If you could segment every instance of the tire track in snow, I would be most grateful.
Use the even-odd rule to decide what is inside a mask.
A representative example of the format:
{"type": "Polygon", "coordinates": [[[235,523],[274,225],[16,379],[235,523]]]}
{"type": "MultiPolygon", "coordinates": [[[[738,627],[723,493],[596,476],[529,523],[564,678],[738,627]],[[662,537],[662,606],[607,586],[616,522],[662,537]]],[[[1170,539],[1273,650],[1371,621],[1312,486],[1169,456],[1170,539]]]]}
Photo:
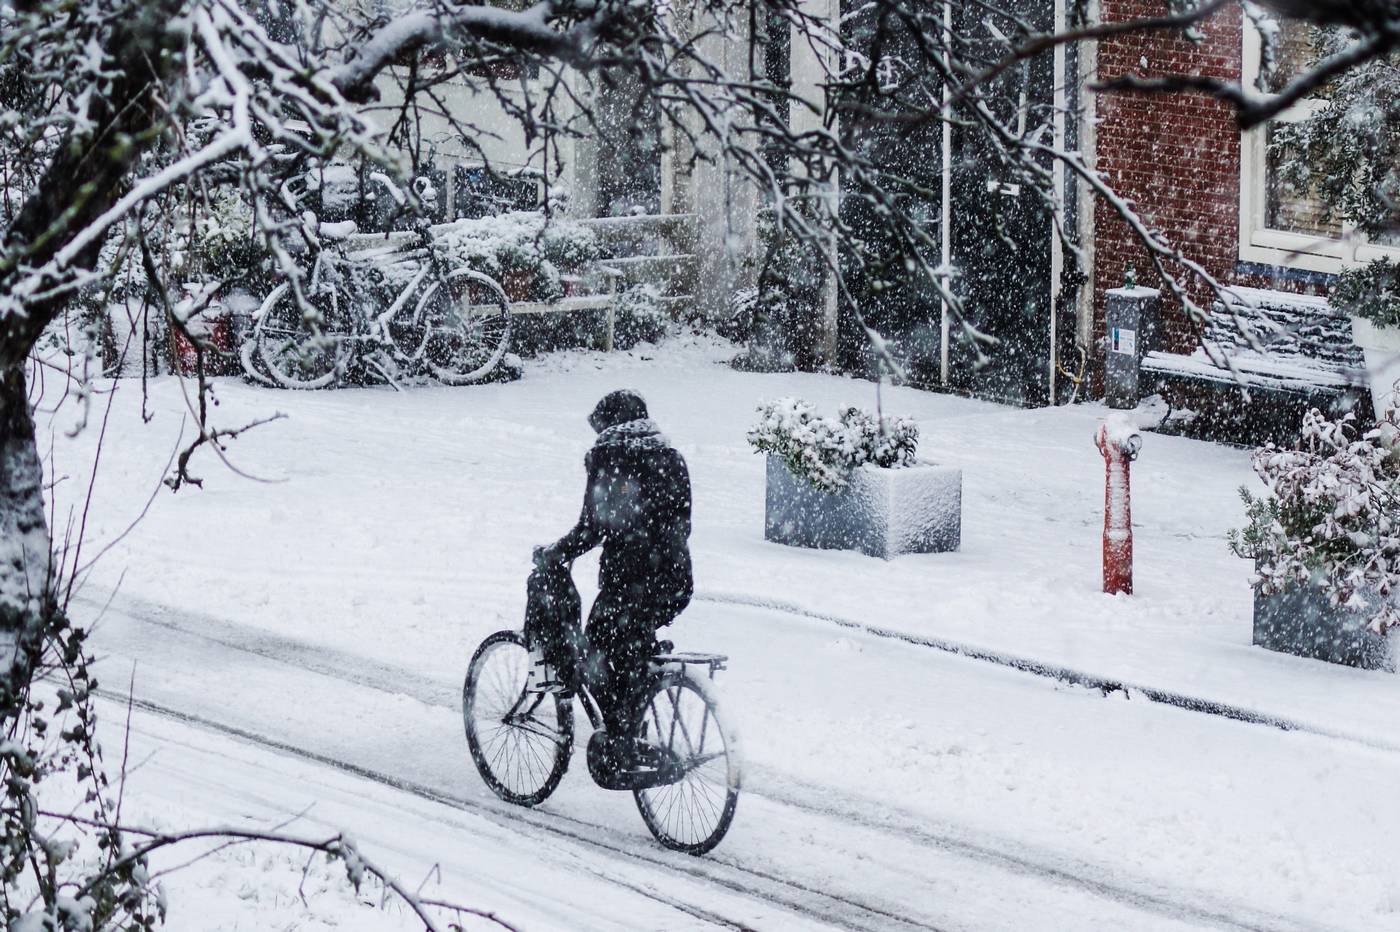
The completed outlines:
{"type": "MultiPolygon", "coordinates": [[[[684,874],[822,923],[836,923],[855,930],[912,929],[924,932],[944,932],[940,928],[770,874],[720,860],[703,860],[632,847],[610,827],[556,813],[534,815],[531,810],[471,800],[234,726],[101,687],[95,691],[102,698],[199,728],[312,762],[440,804],[515,827],[526,826],[539,832],[565,838],[623,859],[684,874]],[[808,905],[806,899],[822,900],[829,907],[824,910],[808,905]],[[727,872],[749,876],[750,882],[723,875],[727,872]]],[[[696,905],[672,898],[600,871],[591,870],[598,877],[720,927],[748,931],[752,927],[696,905]]]]}
{"type": "Polygon", "coordinates": [[[900,836],[917,843],[990,864],[1007,871],[1046,879],[1162,916],[1223,929],[1281,932],[1326,932],[1324,928],[1276,915],[1265,915],[1244,908],[1256,918],[1241,918],[1224,911],[1219,904],[1212,908],[1183,902],[1159,895],[1133,890],[1112,882],[1072,871],[1067,860],[1062,866],[1016,854],[1004,848],[976,842],[949,832],[931,831],[914,824],[915,815],[897,811],[877,812],[865,802],[831,788],[811,784],[783,774],[781,779],[752,791],[747,783],[743,792],[814,814],[855,823],[874,830],[900,836]],[[831,804],[825,805],[809,801],[821,797],[831,798],[831,804]],[[783,788],[783,782],[793,786],[797,792],[783,788]]]}
{"type": "MultiPolygon", "coordinates": [[[[1249,919],[1230,914],[1235,904],[1197,905],[1190,901],[1132,888],[1103,875],[1091,865],[1052,857],[1038,858],[1012,852],[1014,839],[1003,848],[911,824],[915,817],[892,807],[874,806],[868,801],[771,771],[776,777],[756,786],[747,780],[743,794],[825,818],[900,837],[912,843],[1025,876],[1076,888],[1099,898],[1164,917],[1229,929],[1310,932],[1318,927],[1246,909],[1249,919]],[[823,797],[832,801],[828,806],[810,801],[823,797]]],[[[429,684],[400,667],[331,648],[325,648],[209,615],[179,612],[140,599],[124,598],[117,612],[137,622],[163,628],[303,671],[307,671],[380,692],[408,696],[426,705],[460,714],[458,690],[429,684]]],[[[279,742],[271,738],[153,704],[149,710],[187,720],[243,739],[308,758],[422,796],[466,808],[482,806],[385,774],[279,742]]],[[[884,909],[821,890],[725,858],[721,852],[702,863],[721,864],[737,872],[844,905],[907,928],[931,928],[884,909]]],[[[611,831],[608,827],[555,812],[524,819],[527,823],[592,844],[591,838],[541,823],[540,819],[565,820],[584,832],[611,831]]],[[[523,811],[509,806],[494,811],[505,818],[518,819],[523,811]]],[[[631,857],[637,853],[626,848],[598,843],[594,846],[631,857]]],[[[739,892],[753,895],[752,889],[708,877],[739,892]]],[[[856,622],[837,623],[879,637],[856,622]]],[[[1199,899],[1200,893],[1183,891],[1183,895],[1199,899]]],[[[112,698],[127,701],[124,695],[112,694],[112,698]]],[[[750,608],[770,609],[763,605],[745,605],[750,608]]]]}
{"type": "MultiPolygon", "coordinates": [[[[1150,686],[1106,677],[944,638],[922,636],[807,609],[790,602],[734,593],[700,591],[692,601],[767,611],[807,621],[818,621],[885,640],[1005,667],[1035,676],[1104,693],[1120,692],[1129,697],[1137,695],[1159,704],[1285,731],[1294,731],[1392,753],[1400,753],[1400,744],[1332,729],[1280,715],[1150,686]]],[[[384,680],[355,677],[350,681],[378,688],[397,677],[404,683],[402,668],[328,647],[286,637],[210,615],[182,610],[177,613],[159,603],[124,595],[113,604],[129,606],[119,611],[139,620],[281,661],[289,657],[298,658],[297,666],[345,680],[348,671],[357,667],[381,671],[384,680]],[[199,629],[177,622],[172,617],[198,622],[199,629]],[[255,642],[265,643],[273,653],[249,647],[255,642]],[[338,662],[327,663],[327,658],[337,658],[338,662]]],[[[432,705],[455,702],[455,690],[418,691],[407,688],[392,689],[432,705]]],[[[100,610],[104,607],[100,602],[80,596],[73,600],[100,610]]]]}

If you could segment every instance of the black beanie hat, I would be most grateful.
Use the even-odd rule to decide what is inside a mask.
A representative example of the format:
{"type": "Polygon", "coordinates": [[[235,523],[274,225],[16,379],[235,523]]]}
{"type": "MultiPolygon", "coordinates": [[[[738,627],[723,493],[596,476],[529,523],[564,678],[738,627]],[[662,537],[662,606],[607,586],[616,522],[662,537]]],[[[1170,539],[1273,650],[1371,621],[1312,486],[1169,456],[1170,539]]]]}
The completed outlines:
{"type": "Polygon", "coordinates": [[[588,421],[595,431],[600,433],[607,428],[631,421],[649,417],[647,407],[642,396],[633,390],[624,389],[611,392],[602,398],[589,416],[588,421]]]}

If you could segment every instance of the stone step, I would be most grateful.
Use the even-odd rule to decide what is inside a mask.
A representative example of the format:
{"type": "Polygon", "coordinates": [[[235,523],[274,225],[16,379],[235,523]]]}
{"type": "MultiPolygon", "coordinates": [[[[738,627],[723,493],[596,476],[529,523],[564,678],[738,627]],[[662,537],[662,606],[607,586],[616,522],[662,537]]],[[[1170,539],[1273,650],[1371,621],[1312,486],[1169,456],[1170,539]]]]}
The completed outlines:
{"type": "Polygon", "coordinates": [[[605,254],[629,255],[691,252],[696,239],[697,221],[695,214],[666,214],[584,219],[579,222],[593,231],[598,237],[605,254]]]}
{"type": "Polygon", "coordinates": [[[619,286],[624,288],[635,285],[646,284],[654,285],[665,295],[692,293],[699,260],[691,254],[665,255],[616,257],[601,260],[603,264],[620,272],[619,286]]]}

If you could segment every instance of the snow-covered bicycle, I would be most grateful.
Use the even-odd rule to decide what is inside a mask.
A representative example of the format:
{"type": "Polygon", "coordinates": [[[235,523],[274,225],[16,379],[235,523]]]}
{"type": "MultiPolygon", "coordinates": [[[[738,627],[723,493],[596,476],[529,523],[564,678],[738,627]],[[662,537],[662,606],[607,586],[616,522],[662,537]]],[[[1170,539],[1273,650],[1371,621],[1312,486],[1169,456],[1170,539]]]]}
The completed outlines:
{"type": "MultiPolygon", "coordinates": [[[[586,755],[591,776],[604,789],[631,791],[645,824],[663,846],[699,856],[713,849],[725,835],[735,814],[741,782],[741,772],[736,733],[721,714],[713,680],[728,660],[723,655],[674,651],[664,640],[650,662],[650,676],[636,738],[661,752],[662,766],[643,770],[615,772],[606,765],[601,748],[602,717],[597,702],[582,682],[573,689],[595,731],[586,755]]],[[[555,791],[569,766],[574,740],[573,696],[530,689],[530,649],[522,632],[504,629],[487,637],[473,655],[463,688],[464,725],[471,756],[485,782],[502,800],[525,806],[539,805],[555,791]]]]}
{"type": "Polygon", "coordinates": [[[498,366],[508,349],[512,327],[506,295],[499,283],[484,273],[450,262],[434,239],[432,227],[424,225],[412,234],[358,235],[351,224],[321,224],[320,244],[299,300],[292,281],[283,281],[266,297],[255,314],[241,356],[244,369],[252,378],[295,389],[320,389],[341,381],[357,366],[391,381],[399,374],[426,372],[445,384],[460,385],[482,381],[498,366]]]}

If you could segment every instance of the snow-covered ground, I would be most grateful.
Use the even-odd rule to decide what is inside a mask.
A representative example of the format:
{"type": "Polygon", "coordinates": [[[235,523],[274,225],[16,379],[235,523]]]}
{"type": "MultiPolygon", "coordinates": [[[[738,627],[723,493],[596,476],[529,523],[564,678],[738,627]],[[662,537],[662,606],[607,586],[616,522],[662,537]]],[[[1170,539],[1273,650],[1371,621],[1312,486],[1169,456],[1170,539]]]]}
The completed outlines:
{"type": "MultiPolygon", "coordinates": [[[[420,788],[498,829],[463,828],[460,847],[418,803],[404,805],[404,825],[331,804],[326,819],[402,854],[406,874],[442,859],[455,898],[518,913],[529,928],[678,927],[682,921],[776,928],[929,926],[941,928],[1400,928],[1400,884],[1392,870],[1400,815],[1400,678],[1276,655],[1250,646],[1248,566],[1228,554],[1223,533],[1242,518],[1235,488],[1251,479],[1244,451],[1149,434],[1134,472],[1136,595],[1110,598],[1098,592],[1104,465],[1090,438],[1104,411],[1093,406],[1027,411],[910,390],[884,389],[884,410],[918,419],[923,456],[964,468],[962,551],[878,561],[851,553],[795,551],[762,541],[763,464],[743,440],[759,401],[796,394],[832,411],[840,401],[874,407],[872,384],[829,376],[740,374],[718,364],[727,347],[695,339],[632,354],[562,354],[528,366],[522,382],[497,386],[288,394],[222,382],[218,416],[228,424],[282,410],[290,416],[234,440],[228,455],[255,483],[200,455],[205,489],[158,494],[147,516],[102,558],[83,590],[83,610],[95,615],[121,581],[98,636],[108,683],[125,682],[135,660],[137,697],[199,718],[181,730],[225,726],[285,749],[229,742],[203,759],[252,754],[260,763],[219,774],[183,810],[171,789],[208,776],[169,723],[151,724],[144,740],[160,750],[132,792],[136,807],[197,820],[227,812],[224,795],[257,794],[265,814],[299,811],[340,773],[286,756],[295,749],[420,788]],[[578,762],[550,804],[527,816],[493,802],[465,759],[457,701],[466,658],[485,633],[520,622],[530,549],[567,529],[580,504],[587,410],[607,389],[636,387],[692,466],[698,600],[671,632],[682,647],[731,653],[725,699],[742,724],[749,769],[734,831],[710,860],[689,863],[653,847],[628,799],[593,788],[578,762]],[[961,644],[1288,718],[1325,734],[1286,732],[1086,690],[842,627],[809,613],[961,644]],[[674,899],[669,920],[636,903],[638,889],[674,899]],[[511,893],[524,863],[538,875],[524,906],[511,893]]],[[[135,382],[117,393],[87,525],[89,554],[122,534],[156,488],[181,428],[182,395],[175,381],[153,383],[146,426],[135,382]]],[[[53,422],[59,526],[78,513],[97,431],[66,441],[67,409],[53,422]]],[[[597,561],[575,567],[587,597],[597,561]]]]}

